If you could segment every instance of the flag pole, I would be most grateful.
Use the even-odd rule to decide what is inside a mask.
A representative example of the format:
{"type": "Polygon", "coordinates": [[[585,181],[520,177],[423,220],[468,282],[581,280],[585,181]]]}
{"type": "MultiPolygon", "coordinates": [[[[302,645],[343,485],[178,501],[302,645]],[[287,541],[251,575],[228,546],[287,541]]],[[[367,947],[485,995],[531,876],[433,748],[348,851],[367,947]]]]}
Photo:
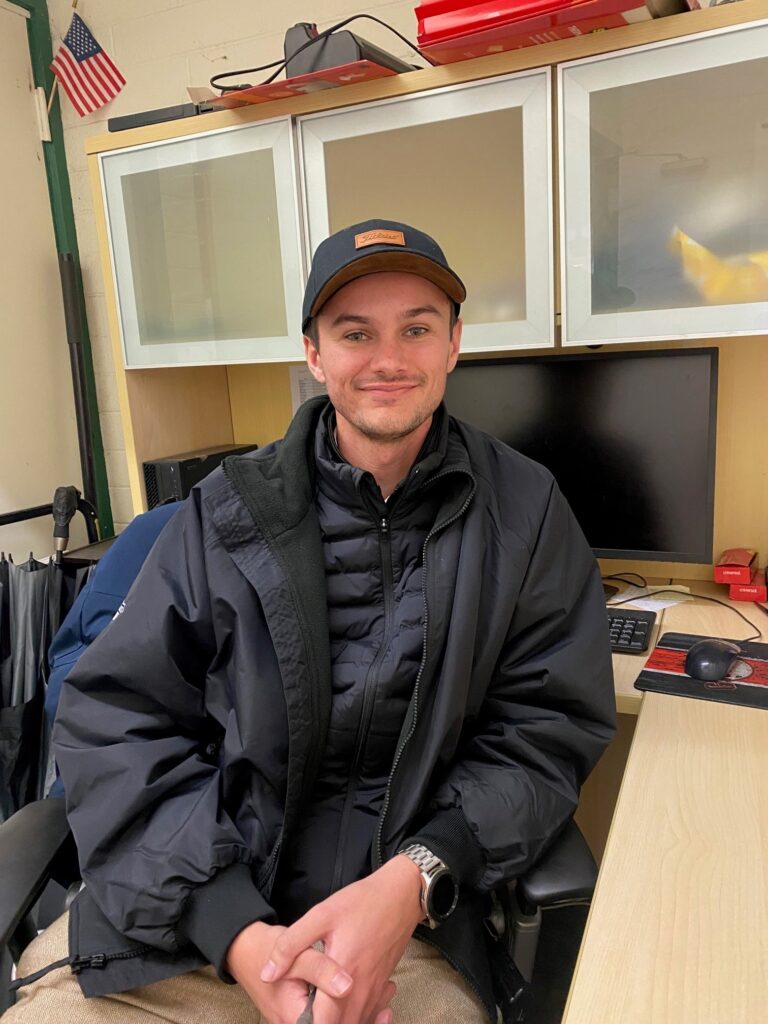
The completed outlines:
{"type": "Polygon", "coordinates": [[[54,80],[48,101],[47,106],[47,111],[49,115],[57,92],[58,80],[54,75],[54,80]]]}
{"type": "MultiPolygon", "coordinates": [[[[55,75],[47,106],[47,112],[50,113],[58,88],[58,79],[55,75]]],[[[72,0],[72,7],[73,11],[77,8],[78,0],[72,0]]]]}

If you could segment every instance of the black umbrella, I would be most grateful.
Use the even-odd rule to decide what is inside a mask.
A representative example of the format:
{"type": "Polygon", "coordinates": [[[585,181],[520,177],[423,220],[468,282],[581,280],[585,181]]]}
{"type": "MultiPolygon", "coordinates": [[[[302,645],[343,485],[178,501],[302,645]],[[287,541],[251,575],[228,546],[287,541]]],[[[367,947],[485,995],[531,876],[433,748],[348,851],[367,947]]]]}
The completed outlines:
{"type": "Polygon", "coordinates": [[[10,598],[10,618],[12,673],[10,706],[16,706],[32,699],[37,692],[42,660],[42,640],[44,635],[48,576],[46,564],[35,559],[30,552],[29,560],[19,565],[9,564],[10,598]]]}
{"type": "Polygon", "coordinates": [[[44,711],[43,690],[29,701],[20,705],[0,709],[0,821],[4,820],[24,805],[41,797],[47,757],[47,726],[44,711]]]}
{"type": "Polygon", "coordinates": [[[8,636],[10,644],[9,656],[4,664],[7,678],[4,690],[5,705],[0,710],[0,818],[5,818],[26,803],[41,796],[48,750],[47,729],[44,713],[44,692],[41,684],[48,584],[47,566],[30,556],[28,561],[19,565],[9,562],[6,566],[8,586],[4,588],[4,602],[8,607],[8,636]]]}
{"type": "Polygon", "coordinates": [[[97,519],[94,507],[81,498],[79,490],[71,486],[57,488],[53,503],[0,514],[0,526],[53,514],[54,524],[53,537],[54,557],[48,564],[35,560],[31,553],[28,561],[18,566],[0,553],[0,821],[28,802],[39,798],[54,775],[52,759],[49,755],[49,730],[44,712],[45,691],[49,672],[47,653],[52,639],[90,574],[92,564],[68,564],[62,556],[67,547],[70,520],[78,509],[84,516],[91,543],[98,541],[97,519]]]}
{"type": "Polygon", "coordinates": [[[9,562],[6,558],[4,553],[0,553],[0,709],[10,704],[12,671],[11,652],[9,578],[9,562]]]}

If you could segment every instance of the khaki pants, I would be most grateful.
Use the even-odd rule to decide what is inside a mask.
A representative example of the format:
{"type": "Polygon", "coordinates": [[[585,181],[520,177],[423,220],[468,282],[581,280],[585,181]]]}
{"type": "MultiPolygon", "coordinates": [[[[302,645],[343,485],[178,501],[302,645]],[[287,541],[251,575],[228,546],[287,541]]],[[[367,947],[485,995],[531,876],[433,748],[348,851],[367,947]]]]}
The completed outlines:
{"type": "MultiPolygon", "coordinates": [[[[113,996],[85,999],[68,966],[54,971],[19,991],[17,1004],[2,1016],[3,1024],[157,1024],[268,1024],[240,987],[221,983],[212,968],[208,967],[113,996]]],[[[392,1005],[396,1024],[484,1024],[487,1017],[480,1002],[463,979],[436,950],[416,940],[411,940],[394,976],[398,990],[392,1005]]],[[[19,968],[19,976],[25,976],[67,955],[67,918],[65,914],[39,936],[24,953],[19,968]]]]}

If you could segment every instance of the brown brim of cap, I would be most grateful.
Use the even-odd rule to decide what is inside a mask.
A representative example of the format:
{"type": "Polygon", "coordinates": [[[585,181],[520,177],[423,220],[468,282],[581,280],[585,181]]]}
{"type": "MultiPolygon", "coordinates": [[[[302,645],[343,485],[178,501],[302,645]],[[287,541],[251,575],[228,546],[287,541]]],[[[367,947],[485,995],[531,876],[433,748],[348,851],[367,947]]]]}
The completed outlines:
{"type": "Polygon", "coordinates": [[[451,271],[441,266],[425,256],[413,253],[393,250],[373,253],[357,258],[342,268],[331,278],[327,281],[314,300],[311,310],[311,316],[315,316],[326,302],[343,286],[361,277],[380,272],[403,272],[417,275],[430,281],[445,292],[447,296],[459,305],[466,299],[466,290],[458,277],[451,271]]]}

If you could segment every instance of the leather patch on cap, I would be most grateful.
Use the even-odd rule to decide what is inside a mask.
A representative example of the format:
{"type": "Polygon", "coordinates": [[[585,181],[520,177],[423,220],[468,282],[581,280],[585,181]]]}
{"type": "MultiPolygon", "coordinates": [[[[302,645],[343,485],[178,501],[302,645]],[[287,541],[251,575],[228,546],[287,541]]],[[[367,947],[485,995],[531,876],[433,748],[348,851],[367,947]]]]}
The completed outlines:
{"type": "Polygon", "coordinates": [[[385,244],[405,246],[405,240],[403,231],[398,231],[383,229],[377,229],[355,235],[355,248],[357,249],[376,244],[385,244]]]}

